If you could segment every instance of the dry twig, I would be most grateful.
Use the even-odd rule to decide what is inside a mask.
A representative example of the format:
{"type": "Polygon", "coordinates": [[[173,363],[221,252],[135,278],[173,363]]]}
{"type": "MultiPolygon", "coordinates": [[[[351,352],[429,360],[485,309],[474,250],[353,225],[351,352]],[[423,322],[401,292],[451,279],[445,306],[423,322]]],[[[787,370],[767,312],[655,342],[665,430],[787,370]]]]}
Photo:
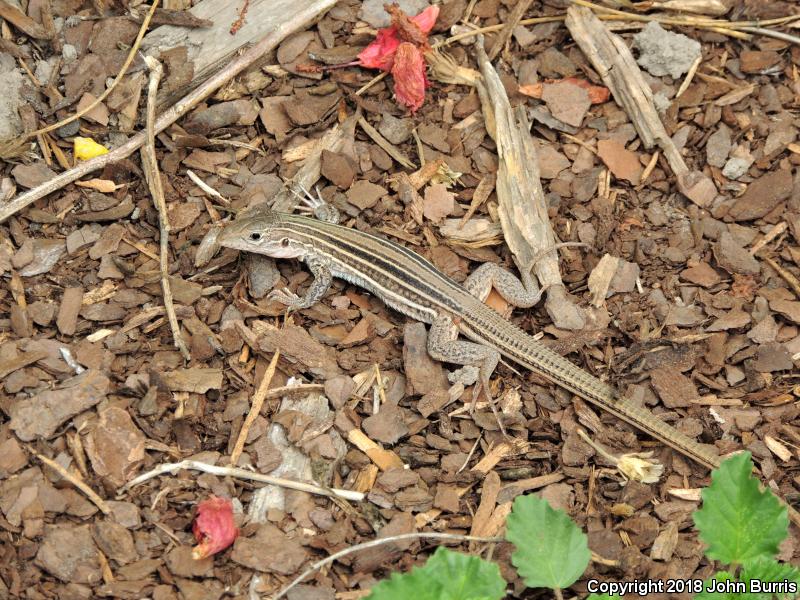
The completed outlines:
{"type": "MultiPolygon", "coordinates": [[[[620,37],[610,32],[589,9],[572,6],[568,10],[566,24],[573,38],[612,93],[615,99],[632,121],[645,148],[650,149],[657,145],[662,151],[676,177],[678,187],[683,194],[701,207],[709,205],[717,192],[712,180],[702,172],[690,170],[680,152],[664,127],[655,108],[652,92],[630,50],[620,37]]],[[[575,4],[586,4],[577,0],[575,4]]]]}
{"type": "Polygon", "coordinates": [[[274,375],[278,361],[280,356],[280,352],[276,350],[269,364],[253,397],[251,408],[242,425],[229,461],[231,466],[236,465],[242,452],[249,432],[256,419],[259,415],[264,402],[268,394],[268,389],[274,375]]]}
{"type": "Polygon", "coordinates": [[[245,469],[213,465],[194,460],[186,460],[176,463],[163,463],[150,471],[140,475],[120,488],[117,492],[121,494],[142,483],[164,474],[175,474],[181,470],[195,470],[222,477],[231,477],[246,480],[259,482],[327,497],[337,496],[346,500],[357,502],[363,501],[365,495],[355,491],[323,487],[312,483],[276,477],[250,471],[245,469]]]}
{"type": "Polygon", "coordinates": [[[110,508],[102,498],[84,482],[73,475],[56,462],[38,453],[32,453],[43,463],[58,473],[63,478],[83,493],[91,502],[97,506],[100,511],[107,515],[111,512],[110,508]]]}
{"type": "Polygon", "coordinates": [[[503,49],[509,40],[515,27],[517,27],[524,14],[533,1],[531,0],[518,0],[507,19],[488,54],[490,61],[493,61],[503,49]]]}
{"type": "Polygon", "coordinates": [[[145,61],[150,71],[148,91],[146,119],[146,142],[141,150],[143,170],[156,208],[159,215],[160,252],[159,263],[165,311],[172,332],[174,344],[187,362],[191,359],[190,353],[182,336],[175,311],[169,278],[169,238],[170,228],[162,183],[155,152],[155,111],[158,87],[163,73],[163,66],[153,57],[146,57],[145,61]]]}

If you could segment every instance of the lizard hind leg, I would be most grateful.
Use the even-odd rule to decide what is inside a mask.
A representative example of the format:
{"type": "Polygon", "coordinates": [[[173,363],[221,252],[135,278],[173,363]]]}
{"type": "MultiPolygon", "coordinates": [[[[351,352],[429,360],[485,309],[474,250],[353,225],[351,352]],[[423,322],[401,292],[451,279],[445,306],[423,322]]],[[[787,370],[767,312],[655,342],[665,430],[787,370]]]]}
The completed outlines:
{"type": "Polygon", "coordinates": [[[474,411],[479,393],[483,390],[503,435],[507,437],[507,433],[497,410],[494,400],[491,395],[490,378],[500,359],[500,353],[495,349],[491,347],[472,342],[458,340],[458,327],[450,316],[443,315],[438,317],[433,321],[428,336],[427,348],[430,356],[436,360],[461,365],[475,366],[479,368],[479,382],[475,385],[473,395],[470,412],[474,411]]]}
{"type": "Polygon", "coordinates": [[[522,271],[522,279],[518,278],[507,270],[493,263],[484,263],[468,276],[463,285],[468,292],[483,302],[488,296],[493,287],[505,300],[514,306],[520,308],[529,308],[538,303],[545,289],[539,289],[530,272],[522,271]]]}

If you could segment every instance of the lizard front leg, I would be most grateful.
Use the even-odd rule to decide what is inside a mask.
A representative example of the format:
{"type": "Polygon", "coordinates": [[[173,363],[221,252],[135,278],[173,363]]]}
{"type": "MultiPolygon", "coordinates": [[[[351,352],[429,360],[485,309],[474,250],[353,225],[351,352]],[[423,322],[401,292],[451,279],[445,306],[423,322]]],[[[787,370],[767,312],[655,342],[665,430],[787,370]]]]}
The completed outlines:
{"type": "Polygon", "coordinates": [[[318,188],[316,188],[317,195],[313,196],[307,189],[301,188],[305,195],[295,194],[305,206],[299,207],[304,211],[313,213],[314,217],[319,220],[327,223],[338,224],[340,220],[340,214],[337,208],[327,202],[322,198],[318,188]]]}
{"type": "Polygon", "coordinates": [[[433,320],[428,336],[427,347],[429,355],[436,360],[461,365],[475,366],[479,368],[479,385],[475,386],[470,410],[474,409],[480,389],[482,388],[496,417],[502,433],[506,435],[504,426],[498,414],[490,391],[489,380],[500,359],[500,355],[498,351],[491,347],[472,342],[458,340],[458,326],[449,315],[440,315],[433,320]]]}
{"type": "Polygon", "coordinates": [[[329,266],[325,260],[321,258],[308,256],[305,261],[314,278],[304,297],[299,296],[287,288],[270,292],[268,299],[275,300],[286,305],[290,311],[308,308],[320,300],[330,287],[332,282],[333,276],[329,266]]]}

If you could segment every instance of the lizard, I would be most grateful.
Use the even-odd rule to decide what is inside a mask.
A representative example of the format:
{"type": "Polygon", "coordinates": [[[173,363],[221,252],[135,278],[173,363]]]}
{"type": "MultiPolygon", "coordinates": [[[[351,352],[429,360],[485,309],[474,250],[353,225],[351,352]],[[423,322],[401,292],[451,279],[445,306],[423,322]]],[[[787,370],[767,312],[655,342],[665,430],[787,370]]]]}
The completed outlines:
{"type": "Polygon", "coordinates": [[[528,270],[520,269],[521,278],[493,263],[483,263],[460,285],[419,254],[388,239],[340,225],[338,209],[306,192],[303,202],[314,217],[274,211],[261,205],[226,226],[218,233],[217,240],[221,246],[280,259],[296,258],[304,262],[314,278],[303,298],[287,289],[273,290],[268,297],[296,310],[310,307],[323,297],[335,277],[369,291],[391,308],[409,317],[430,325],[427,346],[430,357],[443,362],[478,367],[479,386],[489,398],[489,379],[502,356],[540,375],[612,414],[710,470],[719,466],[721,459],[711,446],[703,445],[679,431],[593,375],[572,363],[483,303],[493,287],[512,306],[527,308],[537,304],[541,293],[528,270]]]}

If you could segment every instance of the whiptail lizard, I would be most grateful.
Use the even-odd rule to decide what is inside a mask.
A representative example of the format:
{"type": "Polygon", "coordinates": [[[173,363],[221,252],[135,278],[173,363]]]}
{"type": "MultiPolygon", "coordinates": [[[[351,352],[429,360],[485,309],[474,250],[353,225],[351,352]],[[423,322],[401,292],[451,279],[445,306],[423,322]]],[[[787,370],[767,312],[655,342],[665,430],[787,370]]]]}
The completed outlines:
{"type": "Polygon", "coordinates": [[[706,467],[713,468],[720,464],[720,458],[711,448],[700,444],[664,422],[650,412],[618,394],[613,388],[556,353],[483,303],[493,286],[509,303],[519,307],[530,307],[538,301],[540,294],[529,273],[522,273],[522,281],[493,263],[485,263],[469,276],[462,286],[443,274],[424,258],[400,245],[380,237],[338,225],[338,212],[320,199],[309,197],[306,201],[317,218],[277,212],[265,209],[227,225],[218,235],[221,246],[278,258],[296,258],[305,262],[315,278],[303,299],[286,289],[271,292],[270,296],[296,310],[314,305],[326,292],[335,276],[368,290],[390,307],[410,317],[431,325],[428,340],[428,352],[436,360],[479,367],[481,385],[488,397],[489,378],[502,355],[550,380],[616,416],[706,467]],[[459,333],[472,341],[458,341],[459,333]]]}

